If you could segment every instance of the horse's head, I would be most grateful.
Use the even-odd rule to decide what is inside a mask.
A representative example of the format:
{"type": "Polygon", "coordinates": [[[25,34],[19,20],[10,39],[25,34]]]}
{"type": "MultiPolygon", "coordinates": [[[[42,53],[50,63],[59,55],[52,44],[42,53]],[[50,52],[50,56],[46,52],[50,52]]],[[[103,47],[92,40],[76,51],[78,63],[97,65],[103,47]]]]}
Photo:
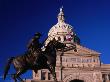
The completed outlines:
{"type": "Polygon", "coordinates": [[[47,46],[49,46],[51,49],[52,46],[56,48],[57,49],[62,49],[66,47],[66,45],[65,44],[58,41],[54,39],[50,41],[47,46]]]}

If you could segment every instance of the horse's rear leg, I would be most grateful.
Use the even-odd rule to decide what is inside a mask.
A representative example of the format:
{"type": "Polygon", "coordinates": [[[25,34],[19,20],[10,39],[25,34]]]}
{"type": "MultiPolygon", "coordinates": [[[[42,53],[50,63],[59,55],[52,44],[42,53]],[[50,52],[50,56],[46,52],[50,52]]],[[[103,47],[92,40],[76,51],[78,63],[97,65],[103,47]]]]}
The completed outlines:
{"type": "Polygon", "coordinates": [[[20,82],[24,82],[24,81],[19,75],[18,80],[19,78],[20,82]]]}
{"type": "Polygon", "coordinates": [[[22,70],[18,70],[15,76],[15,79],[16,77],[19,81],[20,79],[20,82],[24,82],[23,79],[19,78],[21,77],[19,76],[25,72],[27,71],[23,69],[22,70]]]}
{"type": "Polygon", "coordinates": [[[38,72],[38,69],[34,69],[34,71],[37,75],[38,72]]]}
{"type": "Polygon", "coordinates": [[[15,76],[17,74],[12,74],[11,77],[13,78],[14,82],[17,82],[17,80],[15,76]]]}

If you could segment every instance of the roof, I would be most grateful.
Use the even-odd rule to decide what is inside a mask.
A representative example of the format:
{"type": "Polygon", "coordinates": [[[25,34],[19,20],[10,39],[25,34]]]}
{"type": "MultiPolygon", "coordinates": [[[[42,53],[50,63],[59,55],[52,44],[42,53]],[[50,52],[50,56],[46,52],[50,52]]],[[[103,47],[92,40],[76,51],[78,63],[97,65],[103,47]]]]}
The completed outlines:
{"type": "Polygon", "coordinates": [[[102,53],[100,53],[91,49],[85,47],[81,45],[77,45],[76,43],[76,46],[77,52],[74,51],[74,49],[70,49],[69,51],[69,49],[63,53],[69,54],[80,55],[86,56],[90,56],[95,55],[93,56],[98,56],[102,53]]]}

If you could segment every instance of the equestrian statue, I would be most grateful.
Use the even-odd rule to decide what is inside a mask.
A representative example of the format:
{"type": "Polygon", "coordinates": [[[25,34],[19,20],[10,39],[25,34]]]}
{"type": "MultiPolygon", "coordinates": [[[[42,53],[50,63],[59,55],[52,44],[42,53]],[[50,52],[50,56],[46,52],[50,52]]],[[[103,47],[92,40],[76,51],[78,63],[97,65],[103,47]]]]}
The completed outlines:
{"type": "Polygon", "coordinates": [[[10,68],[10,65],[13,64],[14,68],[16,71],[16,73],[14,74],[10,74],[12,78],[13,78],[15,82],[17,82],[17,80],[20,80],[20,82],[24,82],[20,77],[20,75],[24,73],[28,70],[33,70],[36,74],[38,70],[43,69],[48,69],[52,75],[55,82],[57,82],[55,71],[56,61],[56,53],[58,49],[62,49],[62,51],[65,47],[65,44],[62,43],[54,39],[50,41],[47,45],[46,47],[45,45],[45,49],[43,52],[41,48],[43,46],[39,41],[39,40],[41,36],[41,34],[40,33],[36,33],[28,45],[28,49],[25,53],[20,55],[21,56],[14,57],[10,57],[12,58],[8,59],[8,63],[7,64],[5,67],[4,73],[3,77],[5,81],[7,74],[8,76],[8,72],[10,68]]]}

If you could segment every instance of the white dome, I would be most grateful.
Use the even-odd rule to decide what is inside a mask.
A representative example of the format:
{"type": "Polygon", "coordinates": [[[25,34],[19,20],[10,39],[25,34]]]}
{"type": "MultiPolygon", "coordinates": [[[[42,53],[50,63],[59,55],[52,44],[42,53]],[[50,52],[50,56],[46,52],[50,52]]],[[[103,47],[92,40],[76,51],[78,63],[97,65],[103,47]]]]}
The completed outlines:
{"type": "Polygon", "coordinates": [[[70,42],[74,42],[73,38],[74,39],[75,32],[73,31],[73,27],[70,25],[66,23],[65,22],[64,14],[62,8],[60,8],[60,14],[59,12],[57,19],[58,17],[58,23],[51,28],[48,33],[48,39],[46,40],[46,44],[48,44],[48,42],[54,38],[57,40],[61,41],[59,42],[64,42],[69,41],[70,42]]]}
{"type": "Polygon", "coordinates": [[[52,36],[61,35],[73,35],[73,27],[71,25],[67,24],[64,22],[62,23],[58,23],[52,27],[49,31],[48,36],[52,36]]]}

